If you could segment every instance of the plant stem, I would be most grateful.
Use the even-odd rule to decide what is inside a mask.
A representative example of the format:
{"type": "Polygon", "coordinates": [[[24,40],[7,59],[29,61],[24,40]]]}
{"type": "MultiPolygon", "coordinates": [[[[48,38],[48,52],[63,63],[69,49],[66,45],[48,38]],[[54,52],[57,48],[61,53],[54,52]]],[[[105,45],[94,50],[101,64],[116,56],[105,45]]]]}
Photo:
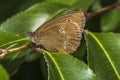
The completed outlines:
{"type": "Polygon", "coordinates": [[[117,7],[120,6],[120,2],[118,2],[114,4],[100,9],[95,12],[85,13],[86,19],[87,20],[88,20],[94,17],[95,16],[100,14],[109,10],[117,7]]]}
{"type": "Polygon", "coordinates": [[[0,54],[1,52],[0,56],[0,60],[4,58],[6,55],[11,53],[14,52],[26,49],[31,48],[36,51],[42,53],[43,53],[44,50],[36,47],[34,44],[30,43],[29,44],[23,45],[19,47],[7,50],[3,49],[0,49],[0,54]]]}
{"type": "Polygon", "coordinates": [[[0,49],[0,54],[1,52],[0,56],[0,59],[4,58],[6,55],[11,53],[14,52],[22,50],[29,48],[30,48],[30,44],[25,44],[27,45],[23,45],[19,47],[7,50],[3,49],[0,49]]]}

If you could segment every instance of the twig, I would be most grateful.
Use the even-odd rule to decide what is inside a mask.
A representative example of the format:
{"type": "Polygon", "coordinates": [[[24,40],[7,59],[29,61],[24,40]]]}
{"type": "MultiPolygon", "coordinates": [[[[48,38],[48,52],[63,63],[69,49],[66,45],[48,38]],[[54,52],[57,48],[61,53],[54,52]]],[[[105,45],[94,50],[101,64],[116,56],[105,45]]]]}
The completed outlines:
{"type": "Polygon", "coordinates": [[[87,21],[88,20],[94,17],[95,16],[100,14],[109,10],[117,7],[120,6],[120,2],[118,2],[114,4],[100,9],[95,12],[87,13],[85,13],[86,17],[87,21]]]}
{"type": "Polygon", "coordinates": [[[14,52],[26,49],[31,48],[36,51],[40,53],[43,53],[44,50],[36,47],[34,44],[30,43],[29,44],[23,45],[19,47],[7,50],[4,49],[0,49],[0,54],[1,52],[0,56],[0,60],[4,58],[6,55],[11,53],[14,52]]]}
{"type": "Polygon", "coordinates": [[[34,50],[40,53],[43,53],[44,51],[44,50],[36,47],[36,45],[32,44],[29,46],[34,50]]]}
{"type": "Polygon", "coordinates": [[[25,44],[27,45],[23,45],[19,47],[7,50],[3,49],[0,49],[0,59],[4,58],[6,55],[11,53],[14,52],[22,50],[29,48],[30,48],[30,44],[25,44]]]}

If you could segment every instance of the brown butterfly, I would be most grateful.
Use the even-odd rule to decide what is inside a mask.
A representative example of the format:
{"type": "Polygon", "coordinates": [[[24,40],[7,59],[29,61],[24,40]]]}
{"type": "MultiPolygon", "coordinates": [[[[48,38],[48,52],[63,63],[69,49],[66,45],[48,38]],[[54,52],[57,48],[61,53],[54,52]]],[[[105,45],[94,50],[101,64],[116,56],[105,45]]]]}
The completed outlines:
{"type": "Polygon", "coordinates": [[[85,21],[85,16],[83,12],[82,11],[78,11],[78,12],[69,13],[58,17],[49,21],[38,28],[35,32],[31,32],[29,36],[30,41],[31,41],[37,45],[41,45],[46,49],[50,51],[55,51],[67,53],[73,53],[77,49],[80,44],[80,41],[82,37],[83,29],[84,31],[85,21]]]}

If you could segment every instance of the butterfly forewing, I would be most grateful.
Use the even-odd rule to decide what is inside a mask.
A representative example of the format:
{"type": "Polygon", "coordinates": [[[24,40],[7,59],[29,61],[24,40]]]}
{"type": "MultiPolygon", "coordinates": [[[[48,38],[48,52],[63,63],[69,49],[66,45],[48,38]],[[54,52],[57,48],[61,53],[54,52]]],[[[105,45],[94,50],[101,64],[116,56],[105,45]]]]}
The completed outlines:
{"type": "Polygon", "coordinates": [[[83,13],[84,12],[76,12],[72,13],[66,14],[62,16],[60,16],[44,24],[35,31],[35,34],[38,40],[39,41],[37,41],[34,43],[38,45],[42,45],[48,50],[53,51],[57,51],[67,53],[73,53],[77,48],[79,46],[83,31],[83,29],[85,22],[85,17],[83,13]]]}

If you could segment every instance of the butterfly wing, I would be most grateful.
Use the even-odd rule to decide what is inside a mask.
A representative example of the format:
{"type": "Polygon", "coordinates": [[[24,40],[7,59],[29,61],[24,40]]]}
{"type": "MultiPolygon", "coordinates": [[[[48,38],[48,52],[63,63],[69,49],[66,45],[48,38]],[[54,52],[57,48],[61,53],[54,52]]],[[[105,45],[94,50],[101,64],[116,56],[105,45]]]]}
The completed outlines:
{"type": "Polygon", "coordinates": [[[54,19],[55,20],[50,21],[43,25],[35,31],[35,36],[36,34],[39,40],[39,36],[41,41],[40,44],[42,45],[48,50],[53,51],[57,51],[67,53],[73,53],[77,48],[79,46],[81,37],[82,37],[83,29],[85,22],[85,17],[83,13],[84,12],[74,12],[76,13],[72,13],[64,15],[54,19]]]}
{"type": "Polygon", "coordinates": [[[47,22],[39,27],[36,31],[38,33],[42,31],[43,33],[44,31],[44,30],[52,28],[52,26],[50,25],[52,25],[65,22],[67,21],[68,22],[72,20],[73,21],[77,23],[80,27],[84,27],[85,23],[85,16],[83,12],[82,11],[79,11],[70,13],[60,16],[58,16],[58,17],[47,22]]]}

